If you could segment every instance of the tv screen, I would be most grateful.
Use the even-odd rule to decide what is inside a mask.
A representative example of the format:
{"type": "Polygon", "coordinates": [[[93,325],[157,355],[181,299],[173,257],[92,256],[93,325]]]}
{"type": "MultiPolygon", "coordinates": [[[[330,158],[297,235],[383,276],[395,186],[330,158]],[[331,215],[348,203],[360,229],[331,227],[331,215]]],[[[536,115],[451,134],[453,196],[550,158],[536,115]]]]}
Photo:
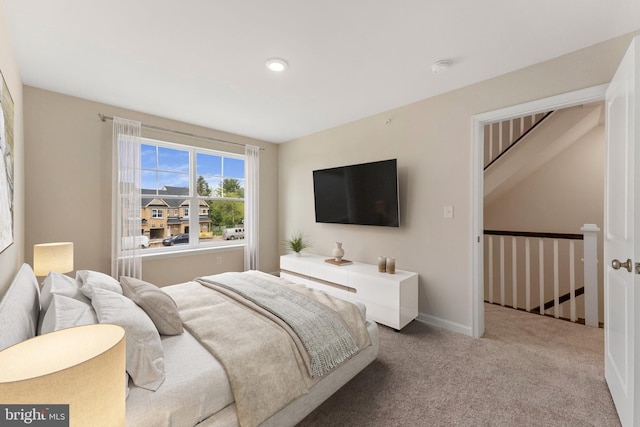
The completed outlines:
{"type": "Polygon", "coordinates": [[[399,227],[397,164],[396,159],[387,160],[332,168],[313,171],[315,211],[316,222],[323,223],[335,223],[399,227]]]}

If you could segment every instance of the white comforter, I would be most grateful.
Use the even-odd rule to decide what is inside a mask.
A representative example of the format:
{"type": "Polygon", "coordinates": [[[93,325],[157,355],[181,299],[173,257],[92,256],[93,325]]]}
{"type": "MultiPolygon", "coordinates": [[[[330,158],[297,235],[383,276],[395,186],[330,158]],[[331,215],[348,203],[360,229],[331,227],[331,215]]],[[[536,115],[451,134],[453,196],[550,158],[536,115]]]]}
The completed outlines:
{"type": "MultiPolygon", "coordinates": [[[[236,409],[230,383],[224,367],[195,337],[186,330],[181,336],[162,336],[166,378],[162,386],[155,392],[136,387],[131,382],[127,405],[127,425],[131,427],[162,426],[193,426],[215,414],[217,419],[228,420],[222,425],[237,425],[236,409]],[[224,417],[219,416],[226,413],[224,417]]],[[[183,284],[162,288],[176,297],[195,285],[202,286],[193,281],[183,284]]],[[[364,306],[359,305],[360,315],[365,319],[364,306]]]]}

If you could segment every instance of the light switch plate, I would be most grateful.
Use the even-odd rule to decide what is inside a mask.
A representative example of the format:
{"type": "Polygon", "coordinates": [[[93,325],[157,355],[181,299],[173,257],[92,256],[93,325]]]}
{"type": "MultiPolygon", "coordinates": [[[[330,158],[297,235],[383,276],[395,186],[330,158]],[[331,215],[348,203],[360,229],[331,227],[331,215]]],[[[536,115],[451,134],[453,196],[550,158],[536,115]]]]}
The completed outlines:
{"type": "Polygon", "coordinates": [[[453,206],[449,205],[445,206],[444,207],[444,218],[450,219],[453,218],[454,214],[453,213],[453,206]]]}

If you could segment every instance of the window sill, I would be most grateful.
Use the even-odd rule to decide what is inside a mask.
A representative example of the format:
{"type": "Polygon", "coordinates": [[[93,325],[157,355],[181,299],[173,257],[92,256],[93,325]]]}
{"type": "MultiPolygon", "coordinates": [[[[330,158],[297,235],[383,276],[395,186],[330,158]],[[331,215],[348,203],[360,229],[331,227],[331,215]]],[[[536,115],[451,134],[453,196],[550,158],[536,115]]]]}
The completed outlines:
{"type": "Polygon", "coordinates": [[[205,254],[210,253],[234,251],[243,251],[246,244],[242,243],[240,244],[224,245],[182,249],[141,254],[142,260],[152,260],[159,259],[180,257],[205,254]]]}

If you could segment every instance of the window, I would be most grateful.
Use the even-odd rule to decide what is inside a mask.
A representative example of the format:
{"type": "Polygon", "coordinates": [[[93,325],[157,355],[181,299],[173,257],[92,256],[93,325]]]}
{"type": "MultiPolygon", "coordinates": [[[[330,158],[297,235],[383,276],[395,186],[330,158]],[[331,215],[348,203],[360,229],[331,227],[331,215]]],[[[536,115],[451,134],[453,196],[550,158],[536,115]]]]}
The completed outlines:
{"type": "Polygon", "coordinates": [[[154,219],[154,234],[150,230],[152,226],[151,221],[143,222],[143,234],[150,237],[149,251],[162,251],[239,243],[223,239],[223,230],[232,227],[244,227],[244,195],[245,177],[244,172],[245,156],[142,138],[141,151],[141,195],[142,217],[154,219]],[[172,245],[166,240],[178,234],[188,234],[188,242],[172,245]],[[199,214],[190,216],[190,210],[199,214]],[[167,208],[167,218],[163,217],[167,208]]]}

